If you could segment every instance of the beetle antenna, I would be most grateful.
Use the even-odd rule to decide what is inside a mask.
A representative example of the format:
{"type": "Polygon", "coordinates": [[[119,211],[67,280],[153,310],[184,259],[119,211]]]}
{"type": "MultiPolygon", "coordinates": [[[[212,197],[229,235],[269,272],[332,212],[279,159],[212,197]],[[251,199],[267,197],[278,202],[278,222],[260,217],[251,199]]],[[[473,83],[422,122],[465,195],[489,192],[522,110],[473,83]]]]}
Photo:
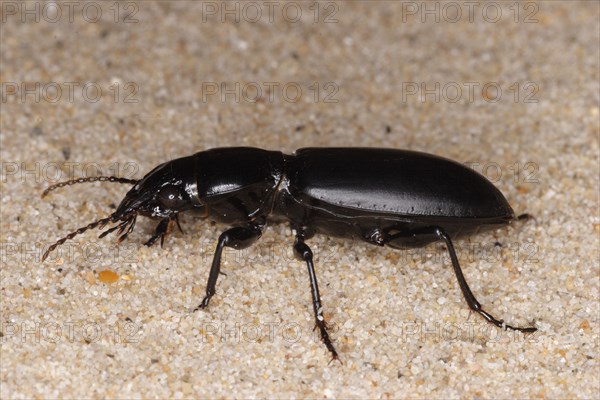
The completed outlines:
{"type": "MultiPolygon", "coordinates": [[[[44,262],[45,260],[52,251],[74,237],[83,233],[90,229],[94,229],[98,227],[103,228],[108,222],[114,222],[119,219],[125,221],[125,222],[116,227],[122,227],[129,223],[133,220],[132,226],[135,222],[135,213],[132,213],[124,215],[119,218],[116,212],[106,217],[93,222],[70,233],[64,237],[58,240],[48,248],[42,257],[41,262],[44,262]]],[[[109,232],[114,231],[114,228],[108,231],[109,232]]],[[[101,235],[102,238],[105,235],[101,235]]]]}
{"type": "Polygon", "coordinates": [[[118,177],[112,176],[100,176],[98,177],[91,177],[75,179],[58,183],[51,186],[44,190],[41,196],[42,198],[46,196],[49,192],[62,187],[81,183],[101,181],[104,182],[104,181],[120,183],[129,184],[137,184],[138,180],[118,177]]]}

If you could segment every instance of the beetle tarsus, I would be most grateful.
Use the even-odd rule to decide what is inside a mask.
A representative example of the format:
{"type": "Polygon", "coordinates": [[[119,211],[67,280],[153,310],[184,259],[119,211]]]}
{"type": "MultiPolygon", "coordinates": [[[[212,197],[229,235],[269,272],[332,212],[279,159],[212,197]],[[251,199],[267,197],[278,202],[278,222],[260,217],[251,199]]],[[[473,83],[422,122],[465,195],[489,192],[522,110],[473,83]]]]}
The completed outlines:
{"type": "Polygon", "coordinates": [[[201,303],[193,310],[193,312],[197,311],[201,309],[205,309],[208,305],[211,297],[213,296],[211,294],[210,298],[207,294],[203,299],[201,303]]]}
{"type": "Polygon", "coordinates": [[[521,327],[517,327],[510,325],[506,324],[503,320],[499,320],[494,317],[488,313],[480,307],[479,310],[474,310],[484,317],[488,321],[496,326],[505,330],[509,330],[518,331],[526,333],[532,333],[537,331],[537,328],[533,327],[529,327],[525,328],[521,327]]]}
{"type": "Polygon", "coordinates": [[[445,242],[449,253],[455,274],[464,297],[470,309],[476,312],[489,322],[500,328],[509,329],[526,333],[531,333],[537,331],[537,328],[533,327],[516,327],[511,325],[505,324],[503,320],[499,320],[484,310],[471,291],[461,270],[455,250],[449,235],[440,228],[434,228],[435,234],[442,240],[445,242]]]}
{"type": "Polygon", "coordinates": [[[294,247],[295,254],[300,261],[305,261],[307,265],[309,275],[315,320],[316,325],[320,332],[321,338],[325,345],[332,355],[332,360],[339,360],[338,354],[331,340],[327,331],[328,327],[322,312],[323,308],[321,302],[317,279],[314,267],[313,258],[313,254],[309,246],[305,244],[303,234],[298,230],[294,247]]]}

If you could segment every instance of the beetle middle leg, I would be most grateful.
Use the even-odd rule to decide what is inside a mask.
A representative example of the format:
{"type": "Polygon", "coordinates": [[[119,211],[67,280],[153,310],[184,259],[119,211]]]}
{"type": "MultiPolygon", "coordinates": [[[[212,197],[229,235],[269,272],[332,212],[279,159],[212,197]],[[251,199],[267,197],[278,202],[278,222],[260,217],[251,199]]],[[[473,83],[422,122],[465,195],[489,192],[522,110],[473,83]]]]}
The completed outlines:
{"type": "Polygon", "coordinates": [[[304,243],[304,234],[298,229],[294,246],[294,251],[297,258],[301,261],[305,261],[307,265],[311,287],[311,291],[313,302],[313,309],[315,317],[316,327],[318,327],[322,339],[325,345],[332,355],[333,359],[338,359],[338,354],[334,347],[327,331],[327,325],[322,312],[323,309],[319,292],[317,279],[314,267],[313,258],[313,254],[309,246],[304,243]]]}
{"type": "Polygon", "coordinates": [[[246,227],[234,227],[224,232],[220,235],[214,255],[206,289],[206,294],[200,305],[193,310],[195,311],[201,308],[206,308],[215,292],[216,285],[220,270],[221,258],[224,247],[231,247],[239,250],[247,248],[259,239],[262,234],[263,226],[254,225],[246,227]]]}

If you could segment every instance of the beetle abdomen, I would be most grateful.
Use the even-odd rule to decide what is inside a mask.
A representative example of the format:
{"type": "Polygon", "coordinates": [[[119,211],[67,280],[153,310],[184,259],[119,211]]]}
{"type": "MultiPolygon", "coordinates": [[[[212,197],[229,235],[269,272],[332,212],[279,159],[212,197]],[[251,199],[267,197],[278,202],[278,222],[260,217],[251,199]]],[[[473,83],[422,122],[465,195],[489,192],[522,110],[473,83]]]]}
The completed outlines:
{"type": "Polygon", "coordinates": [[[357,209],[372,212],[391,213],[410,217],[414,216],[452,218],[503,218],[509,219],[515,216],[506,199],[498,189],[480,174],[457,162],[429,154],[411,151],[373,148],[307,148],[296,151],[295,156],[290,158],[286,170],[290,183],[290,192],[298,200],[315,204],[322,202],[348,209],[353,215],[357,209]]]}

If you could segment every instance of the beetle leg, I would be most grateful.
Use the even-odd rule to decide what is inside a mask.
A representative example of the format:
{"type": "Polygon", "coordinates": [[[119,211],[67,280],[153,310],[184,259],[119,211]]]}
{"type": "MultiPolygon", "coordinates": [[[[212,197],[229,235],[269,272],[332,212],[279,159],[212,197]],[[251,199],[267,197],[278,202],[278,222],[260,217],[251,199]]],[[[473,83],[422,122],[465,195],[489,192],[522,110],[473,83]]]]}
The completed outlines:
{"type": "Polygon", "coordinates": [[[182,229],[178,218],[178,214],[175,214],[175,215],[174,219],[176,223],[178,228],[182,234],[184,233],[182,229]]]}
{"type": "Polygon", "coordinates": [[[390,236],[385,232],[378,228],[376,228],[369,231],[364,234],[363,238],[366,242],[374,244],[379,246],[383,246],[391,240],[390,236]]]}
{"type": "Polygon", "coordinates": [[[440,228],[434,228],[434,233],[442,240],[446,243],[451,259],[454,270],[465,299],[470,309],[478,313],[489,322],[501,328],[509,329],[522,332],[529,333],[535,332],[538,329],[534,327],[529,327],[525,328],[512,326],[504,323],[504,321],[497,319],[483,309],[471,291],[461,270],[455,250],[449,235],[440,228]]]}
{"type": "Polygon", "coordinates": [[[159,223],[156,228],[154,233],[150,239],[144,244],[147,246],[151,246],[155,243],[157,239],[161,238],[161,247],[162,247],[164,240],[164,236],[166,235],[169,223],[171,222],[171,218],[163,218],[159,223]]]}
{"type": "Polygon", "coordinates": [[[305,244],[303,236],[299,231],[296,236],[296,240],[294,246],[295,256],[301,261],[305,261],[307,265],[310,281],[313,304],[313,309],[315,317],[316,325],[319,329],[323,341],[328,350],[331,352],[333,359],[339,360],[338,354],[333,345],[327,331],[327,325],[322,312],[323,308],[321,302],[316,274],[314,269],[313,258],[313,254],[309,246],[305,244]]]}
{"type": "Polygon", "coordinates": [[[194,311],[208,306],[210,300],[214,294],[218,276],[220,272],[221,256],[225,246],[237,249],[243,249],[248,247],[258,240],[262,234],[262,226],[251,226],[249,227],[234,227],[224,232],[220,235],[214,255],[206,289],[206,295],[199,306],[194,309],[194,311]]]}
{"type": "Polygon", "coordinates": [[[532,215],[528,213],[524,213],[517,216],[516,219],[519,221],[523,221],[534,220],[535,222],[535,217],[532,215]]]}

